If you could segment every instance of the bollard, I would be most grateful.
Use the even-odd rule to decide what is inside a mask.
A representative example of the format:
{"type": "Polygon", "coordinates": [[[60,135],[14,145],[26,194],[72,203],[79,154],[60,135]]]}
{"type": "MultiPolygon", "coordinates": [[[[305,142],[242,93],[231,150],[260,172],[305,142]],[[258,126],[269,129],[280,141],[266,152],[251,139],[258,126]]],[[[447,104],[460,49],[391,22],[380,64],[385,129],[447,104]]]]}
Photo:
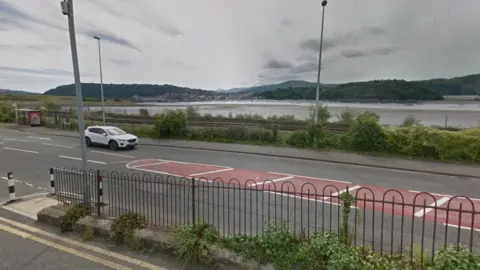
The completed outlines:
{"type": "Polygon", "coordinates": [[[10,200],[8,201],[14,201],[16,199],[15,192],[15,182],[13,176],[13,172],[8,172],[7,175],[8,182],[9,198],[10,200]]]}
{"type": "Polygon", "coordinates": [[[52,168],[50,168],[50,184],[51,194],[55,194],[55,188],[54,169],[52,168]]]}

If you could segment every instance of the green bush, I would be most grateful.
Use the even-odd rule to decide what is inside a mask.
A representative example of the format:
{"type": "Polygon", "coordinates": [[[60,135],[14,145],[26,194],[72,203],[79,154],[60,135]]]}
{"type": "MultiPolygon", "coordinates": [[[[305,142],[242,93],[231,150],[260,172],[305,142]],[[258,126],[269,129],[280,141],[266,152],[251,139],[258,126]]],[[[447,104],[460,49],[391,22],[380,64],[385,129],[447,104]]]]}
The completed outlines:
{"type": "Polygon", "coordinates": [[[444,270],[455,269],[462,270],[473,269],[480,270],[480,255],[470,252],[467,248],[452,246],[442,247],[436,254],[433,266],[432,268],[436,270],[444,270]]]}
{"type": "Polygon", "coordinates": [[[120,215],[114,222],[111,227],[111,237],[114,241],[118,243],[122,243],[126,241],[131,241],[135,230],[145,228],[147,227],[147,223],[146,219],[143,215],[136,213],[125,213],[127,214],[120,215]]]}
{"type": "Polygon", "coordinates": [[[13,106],[9,104],[1,104],[0,102],[0,122],[6,123],[10,123],[15,121],[15,112],[13,106]]]}
{"type": "Polygon", "coordinates": [[[91,213],[90,209],[85,205],[83,204],[78,204],[72,206],[68,208],[65,215],[61,217],[60,222],[60,227],[62,232],[71,231],[73,230],[73,227],[77,221],[91,213]]]}
{"type": "Polygon", "coordinates": [[[177,230],[174,243],[175,253],[180,259],[186,262],[195,262],[210,261],[210,253],[215,245],[219,240],[219,234],[217,230],[207,223],[201,222],[194,225],[186,226],[177,230]]]}
{"type": "Polygon", "coordinates": [[[154,125],[154,131],[156,135],[161,138],[164,137],[176,137],[185,135],[187,127],[187,116],[184,110],[169,110],[157,116],[154,125]]]}
{"type": "Polygon", "coordinates": [[[362,116],[357,118],[346,138],[347,147],[353,150],[360,151],[381,151],[386,149],[387,143],[387,137],[385,133],[383,128],[379,125],[376,118],[372,116],[362,116]]]}
{"type": "Polygon", "coordinates": [[[310,139],[309,133],[307,131],[303,130],[297,130],[292,133],[288,139],[287,138],[286,144],[292,146],[299,148],[304,148],[309,147],[312,145],[310,139]]]}

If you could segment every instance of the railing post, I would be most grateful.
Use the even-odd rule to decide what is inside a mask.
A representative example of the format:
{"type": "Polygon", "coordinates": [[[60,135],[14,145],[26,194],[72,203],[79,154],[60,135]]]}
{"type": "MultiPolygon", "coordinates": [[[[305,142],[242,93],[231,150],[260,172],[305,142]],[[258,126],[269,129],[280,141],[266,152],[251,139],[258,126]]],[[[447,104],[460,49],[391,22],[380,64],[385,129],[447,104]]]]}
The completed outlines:
{"type": "Polygon", "coordinates": [[[100,216],[101,214],[101,205],[103,201],[103,180],[99,170],[96,171],[97,193],[97,215],[100,216]]]}
{"type": "Polygon", "coordinates": [[[51,194],[55,194],[55,183],[54,172],[54,168],[50,168],[50,186],[51,194]]]}
{"type": "Polygon", "coordinates": [[[194,225],[196,224],[196,220],[195,197],[195,179],[193,176],[191,179],[191,191],[192,203],[191,207],[192,211],[192,224],[194,225]]]}

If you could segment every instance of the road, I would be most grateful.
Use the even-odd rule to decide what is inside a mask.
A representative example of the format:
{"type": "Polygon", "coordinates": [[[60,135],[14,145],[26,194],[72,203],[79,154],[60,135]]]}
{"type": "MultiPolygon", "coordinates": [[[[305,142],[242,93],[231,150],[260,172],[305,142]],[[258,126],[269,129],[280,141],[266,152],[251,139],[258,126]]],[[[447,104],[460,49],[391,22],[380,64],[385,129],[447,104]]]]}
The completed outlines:
{"type": "MultiPolygon", "coordinates": [[[[133,269],[167,270],[180,269],[182,264],[174,259],[163,255],[151,256],[127,250],[122,247],[116,247],[95,239],[88,242],[79,241],[78,236],[71,234],[58,234],[58,229],[36,223],[32,220],[0,208],[0,269],[47,269],[52,270],[75,269],[120,269],[124,270],[133,269]]],[[[188,265],[185,269],[211,269],[198,265],[188,265]]]]}
{"type": "MultiPolygon", "coordinates": [[[[206,170],[216,171],[226,167],[236,169],[226,174],[219,174],[224,178],[244,178],[253,172],[253,178],[263,177],[274,178],[267,172],[274,172],[288,177],[292,175],[314,177],[312,181],[316,183],[322,180],[336,180],[335,183],[347,182],[350,187],[360,186],[373,187],[384,190],[392,188],[407,191],[426,191],[440,194],[469,196],[476,198],[480,189],[480,179],[451,177],[401,171],[362,167],[280,158],[163,147],[141,146],[136,150],[112,152],[107,149],[97,148],[88,149],[89,168],[122,173],[144,173],[152,180],[164,173],[188,176],[193,174],[185,164],[197,163],[203,166],[213,165],[216,169],[207,168],[206,170]],[[160,159],[154,162],[148,161],[147,166],[167,160],[181,164],[185,167],[155,167],[163,164],[157,164],[149,170],[138,171],[141,167],[125,165],[151,159],[160,159]]],[[[145,209],[146,215],[157,223],[170,225],[191,218],[191,208],[196,207],[196,219],[202,218],[216,225],[225,234],[250,232],[254,233],[262,228],[263,222],[271,218],[287,220],[295,231],[305,228],[337,229],[339,225],[340,208],[333,203],[320,203],[316,200],[305,200],[305,196],[279,196],[275,192],[253,191],[236,188],[199,189],[196,194],[195,205],[186,204],[192,196],[190,190],[173,184],[179,182],[178,178],[170,178],[171,184],[167,187],[153,181],[148,184],[134,184],[118,179],[106,179],[104,181],[105,190],[104,199],[110,204],[103,210],[115,215],[128,210],[145,209]],[[163,212],[163,217],[158,213],[160,208],[163,212]]],[[[40,135],[33,133],[4,129],[0,129],[0,138],[2,138],[0,173],[5,176],[11,170],[18,182],[16,186],[17,195],[21,195],[44,191],[49,187],[48,168],[58,166],[62,167],[77,168],[81,165],[77,139],[73,138],[40,135]]],[[[386,248],[396,246],[399,238],[405,238],[404,245],[425,235],[426,243],[445,234],[444,222],[431,222],[428,211],[412,207],[411,213],[423,212],[420,219],[398,214],[398,209],[379,213],[378,208],[374,203],[373,207],[360,207],[362,221],[355,230],[360,231],[358,241],[381,242],[380,246],[386,248]],[[385,232],[379,234],[380,227],[385,232]]],[[[449,229],[449,235],[440,240],[456,241],[458,233],[463,241],[472,241],[469,230],[449,229]]],[[[8,199],[7,186],[4,193],[0,193],[0,199],[8,199]]],[[[290,179],[298,189],[300,179],[290,179]]],[[[433,202],[421,199],[420,203],[428,205],[433,202]]],[[[436,211],[433,220],[437,219],[436,211]]],[[[409,207],[402,207],[401,211],[409,207]]],[[[256,179],[264,181],[268,179],[256,179]]]]}

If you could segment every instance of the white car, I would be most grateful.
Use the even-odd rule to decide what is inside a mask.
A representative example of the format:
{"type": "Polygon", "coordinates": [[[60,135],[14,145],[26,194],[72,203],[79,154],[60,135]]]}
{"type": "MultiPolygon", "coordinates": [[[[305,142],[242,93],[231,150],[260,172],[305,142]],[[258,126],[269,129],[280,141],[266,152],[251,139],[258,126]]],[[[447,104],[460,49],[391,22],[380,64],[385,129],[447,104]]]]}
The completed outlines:
{"type": "Polygon", "coordinates": [[[138,144],[138,139],[137,137],[122,130],[116,127],[110,126],[94,126],[88,127],[85,131],[85,138],[87,147],[95,145],[104,145],[109,147],[110,149],[115,150],[119,148],[135,148],[138,144]]]}

